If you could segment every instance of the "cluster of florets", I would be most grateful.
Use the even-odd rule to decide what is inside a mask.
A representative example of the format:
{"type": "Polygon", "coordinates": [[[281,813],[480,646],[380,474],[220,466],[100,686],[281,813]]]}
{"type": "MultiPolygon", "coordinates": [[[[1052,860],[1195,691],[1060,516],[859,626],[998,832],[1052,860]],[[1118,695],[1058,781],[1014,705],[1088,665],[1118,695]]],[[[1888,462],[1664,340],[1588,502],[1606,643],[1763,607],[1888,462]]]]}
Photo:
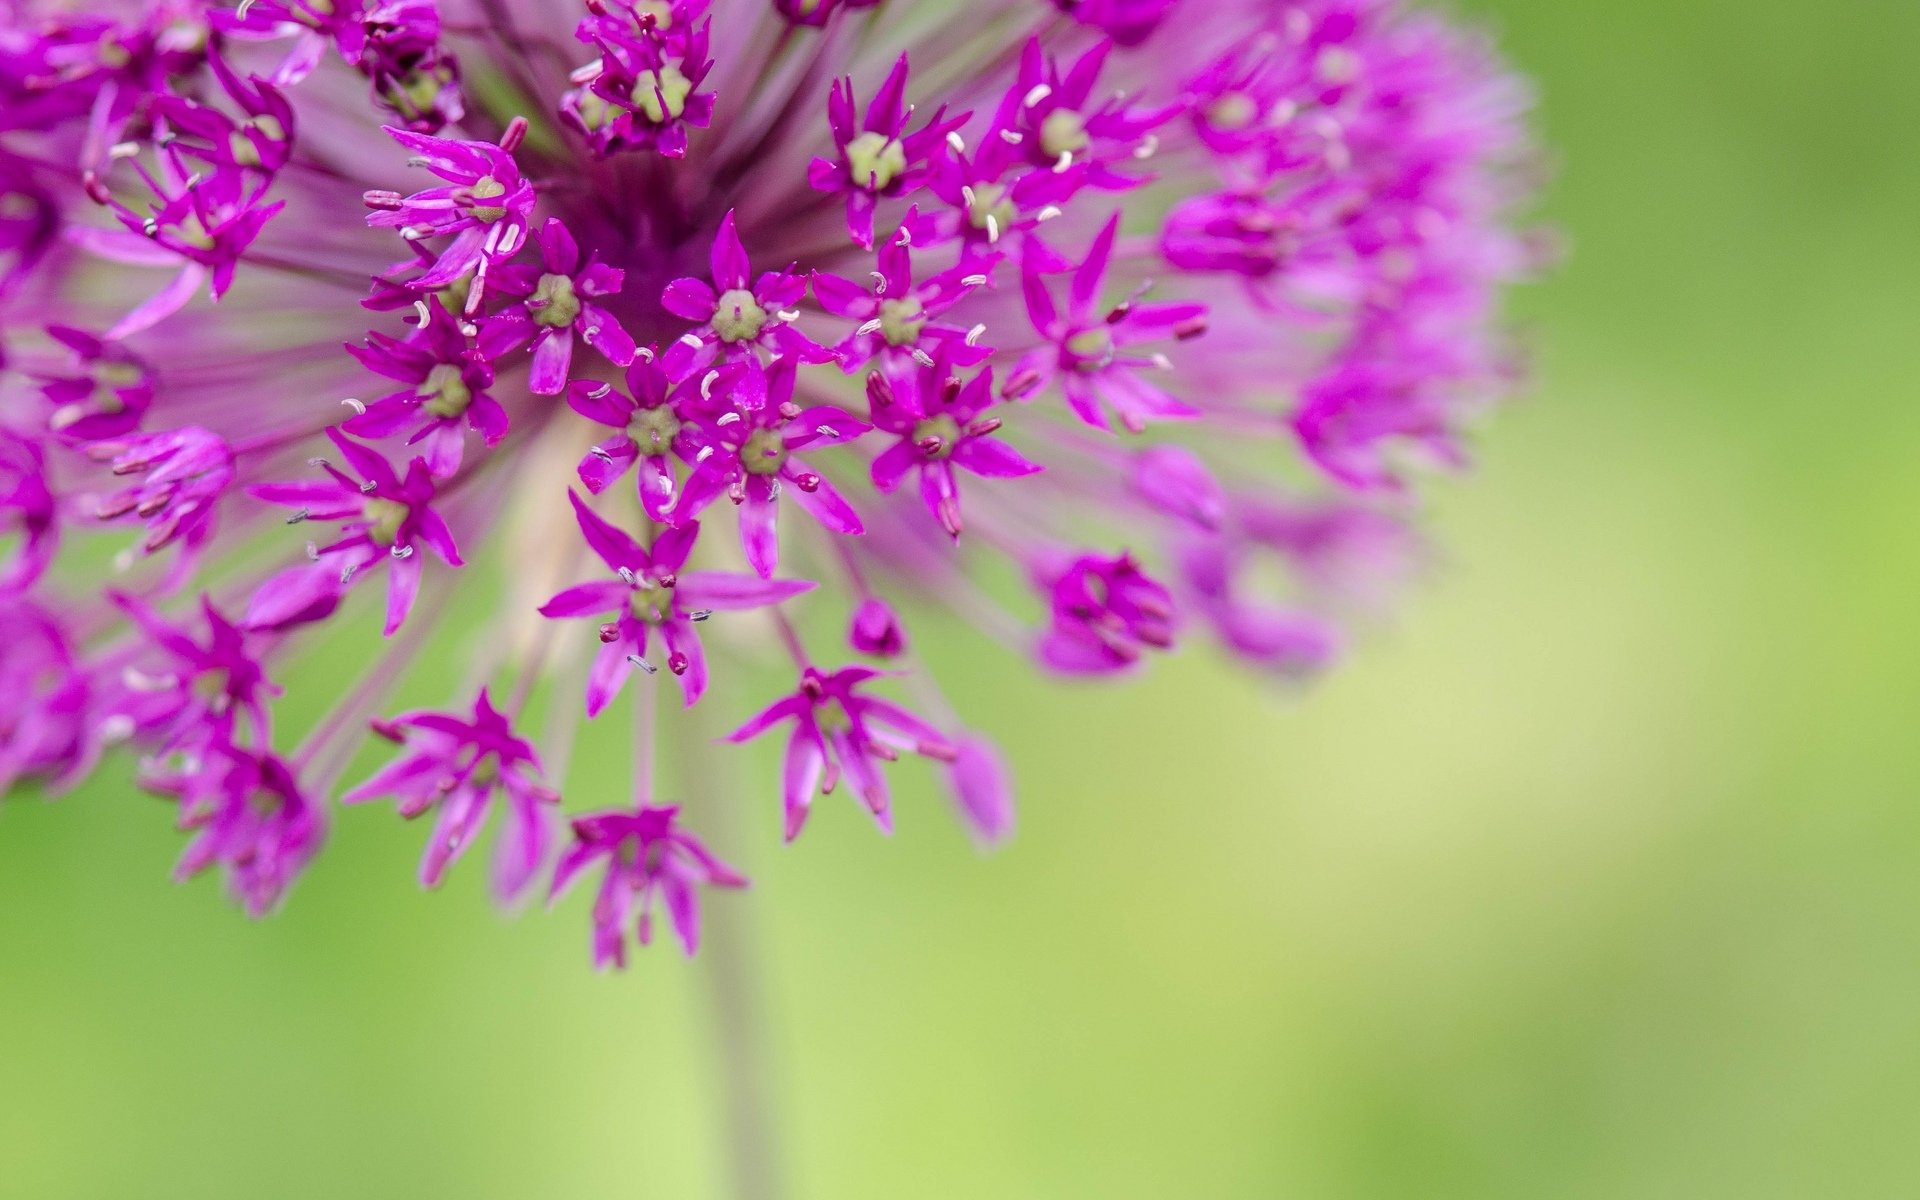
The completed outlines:
{"type": "MultiPolygon", "coordinates": [[[[743,885],[652,793],[659,689],[672,679],[685,709],[750,712],[756,630],[772,633],[795,683],[725,741],[785,731],[781,830],[797,838],[820,795],[844,788],[891,830],[891,765],[907,755],[932,763],[969,830],[991,843],[1012,827],[1011,783],[989,741],[965,728],[915,659],[900,597],[937,602],[1060,674],[1112,677],[1205,632],[1246,663],[1292,678],[1335,658],[1345,615],[1364,610],[1410,561],[1408,464],[1460,462],[1462,426],[1510,373],[1494,318],[1499,292],[1530,260],[1510,222],[1524,149],[1516,90],[1474,41],[1384,0],[1012,0],[915,21],[869,0],[587,0],[568,44],[525,2],[244,0],[235,8],[162,0],[79,16],[0,3],[0,779],[70,784],[122,745],[192,834],[179,870],[222,869],[250,912],[269,910],[320,848],[333,794],[368,729],[396,753],[343,800],[391,799],[404,817],[434,816],[421,876],[433,886],[495,824],[494,888],[506,900],[598,867],[594,960],[624,964],[628,935],[648,941],[656,898],[691,951],[700,887],[743,885]],[[271,664],[361,610],[364,589],[384,594],[382,636],[365,631],[361,676],[291,750],[277,742],[271,664]],[[576,725],[629,705],[638,739],[633,803],[566,821],[562,796],[576,725]],[[482,624],[488,649],[455,709],[379,715],[439,626],[482,624]],[[508,601],[469,600],[460,578],[485,562],[512,564],[508,601]],[[888,667],[815,661],[822,635],[888,667]],[[1013,43],[982,46],[989,16],[1026,27],[1013,43]],[[96,557],[66,547],[114,544],[111,585],[96,557]]],[[[702,753],[712,734],[674,737],[665,752],[702,753]]]]}

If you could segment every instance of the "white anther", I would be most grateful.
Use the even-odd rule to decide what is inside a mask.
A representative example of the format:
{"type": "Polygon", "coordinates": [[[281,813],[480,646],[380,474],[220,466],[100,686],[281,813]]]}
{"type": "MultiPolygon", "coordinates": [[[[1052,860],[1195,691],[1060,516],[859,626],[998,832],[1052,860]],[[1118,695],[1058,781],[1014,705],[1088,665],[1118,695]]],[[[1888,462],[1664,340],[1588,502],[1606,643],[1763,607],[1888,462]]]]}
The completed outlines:
{"type": "Polygon", "coordinates": [[[983,323],[976,325],[969,330],[964,339],[966,346],[976,346],[987,331],[987,326],[983,323]]]}
{"type": "Polygon", "coordinates": [[[612,391],[610,383],[600,382],[598,386],[588,390],[586,394],[588,398],[595,399],[603,398],[612,391]]]}
{"type": "Polygon", "coordinates": [[[875,318],[864,323],[857,328],[856,333],[860,336],[869,336],[883,328],[884,322],[880,318],[875,318]]]}
{"type": "Polygon", "coordinates": [[[994,215],[988,214],[985,221],[989,243],[997,243],[1000,237],[999,222],[994,215]]]}
{"type": "Polygon", "coordinates": [[[963,154],[965,150],[965,143],[957,131],[950,131],[946,136],[946,144],[957,154],[963,154]]]}
{"type": "Polygon", "coordinates": [[[791,323],[798,320],[801,314],[798,310],[776,310],[775,314],[782,322],[791,323]]]}
{"type": "Polygon", "coordinates": [[[367,406],[361,401],[355,398],[345,398],[340,402],[345,406],[349,408],[357,415],[364,414],[367,410],[367,406]]]}
{"type": "Polygon", "coordinates": [[[310,561],[318,561],[319,557],[319,551],[317,543],[309,540],[304,547],[304,553],[306,558],[310,561]]]}
{"type": "Polygon", "coordinates": [[[429,323],[431,314],[425,299],[416,299],[413,304],[419,319],[419,324],[423,327],[429,323]]]}
{"type": "Polygon", "coordinates": [[[720,374],[718,370],[711,370],[703,377],[700,384],[700,392],[702,400],[710,400],[713,386],[717,381],[720,374]]]}
{"type": "Polygon", "coordinates": [[[391,557],[397,560],[404,560],[410,558],[414,552],[414,548],[410,545],[396,545],[390,550],[391,557]]]}
{"type": "Polygon", "coordinates": [[[702,340],[697,334],[689,332],[678,339],[679,343],[687,346],[692,349],[698,349],[703,345],[702,340]]]}
{"type": "Polygon", "coordinates": [[[478,334],[478,326],[471,322],[462,322],[459,326],[461,333],[467,337],[476,337],[478,334]]]}
{"type": "Polygon", "coordinates": [[[655,351],[650,347],[639,347],[636,352],[636,361],[647,363],[652,363],[655,359],[655,351]]]}
{"type": "Polygon", "coordinates": [[[637,654],[629,654],[627,657],[629,662],[649,675],[656,675],[658,668],[637,654]]]}
{"type": "Polygon", "coordinates": [[[1041,83],[1031,88],[1023,97],[1022,106],[1030,108],[1044,100],[1052,94],[1053,90],[1049,84],[1041,83]]]}
{"type": "Polygon", "coordinates": [[[977,287],[985,285],[989,281],[989,276],[985,274],[974,274],[963,277],[961,281],[963,286],[972,287],[977,287]]]}
{"type": "Polygon", "coordinates": [[[1009,129],[1004,129],[999,131],[999,136],[1007,143],[1013,145],[1018,145],[1022,143],[1024,139],[1022,134],[1017,131],[1009,129]]]}
{"type": "Polygon", "coordinates": [[[593,456],[605,462],[613,462],[613,454],[601,446],[595,446],[589,451],[593,456]]]}
{"type": "Polygon", "coordinates": [[[101,721],[97,729],[103,742],[116,743],[124,741],[131,737],[135,730],[135,724],[132,718],[125,714],[114,714],[101,721]]]}
{"type": "Polygon", "coordinates": [[[108,157],[114,159],[130,158],[138,154],[140,148],[138,142],[124,141],[111,146],[108,151],[108,157]]]}
{"type": "Polygon", "coordinates": [[[912,243],[910,230],[907,226],[903,225],[897,228],[895,239],[898,244],[904,247],[910,247],[912,243]]]}
{"type": "Polygon", "coordinates": [[[1133,150],[1133,157],[1138,160],[1144,160],[1150,158],[1157,153],[1160,144],[1158,136],[1150,133],[1146,135],[1141,144],[1133,150]]]}
{"type": "Polygon", "coordinates": [[[743,419],[740,413],[736,412],[728,412],[716,420],[716,424],[723,427],[738,422],[743,419]]]}
{"type": "Polygon", "coordinates": [[[178,684],[178,675],[151,676],[133,666],[126,666],[122,673],[122,681],[129,690],[145,693],[153,693],[167,690],[178,684]]]}
{"type": "Polygon", "coordinates": [[[973,207],[976,201],[976,196],[973,188],[969,185],[963,185],[961,189],[962,200],[969,208],[973,207]]]}
{"type": "Polygon", "coordinates": [[[1055,174],[1066,172],[1072,166],[1073,158],[1071,151],[1062,151],[1052,169],[1055,174]]]}
{"type": "Polygon", "coordinates": [[[703,463],[713,454],[714,450],[713,446],[705,446],[700,449],[695,456],[695,464],[703,463]]]}
{"type": "Polygon", "coordinates": [[[931,355],[921,348],[916,347],[911,351],[911,355],[917,363],[926,368],[933,368],[936,364],[931,355]]]}
{"type": "Polygon", "coordinates": [[[836,430],[830,426],[825,424],[821,424],[816,427],[816,433],[823,437],[830,438],[836,438],[838,435],[836,430]]]}
{"type": "Polygon", "coordinates": [[[1156,352],[1150,356],[1150,361],[1155,368],[1162,370],[1172,370],[1174,365],[1171,359],[1163,353],[1156,352]]]}
{"type": "Polygon", "coordinates": [[[876,295],[885,295],[887,290],[888,284],[885,274],[877,270],[868,273],[875,279],[874,291],[876,295]]]}
{"type": "Polygon", "coordinates": [[[1036,222],[1046,222],[1063,215],[1063,211],[1060,207],[1050,204],[1042,208],[1036,215],[1036,222]]]}
{"type": "Polygon", "coordinates": [[[617,573],[623,581],[631,587],[637,585],[637,578],[635,572],[629,567],[623,566],[617,569],[617,573]]]}

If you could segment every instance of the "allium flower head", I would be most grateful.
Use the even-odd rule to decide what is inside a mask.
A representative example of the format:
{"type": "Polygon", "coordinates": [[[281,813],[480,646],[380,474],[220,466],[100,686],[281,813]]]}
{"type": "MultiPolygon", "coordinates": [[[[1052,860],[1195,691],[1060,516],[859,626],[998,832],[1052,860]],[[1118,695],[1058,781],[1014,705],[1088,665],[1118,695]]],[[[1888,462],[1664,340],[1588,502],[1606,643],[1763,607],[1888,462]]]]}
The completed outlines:
{"type": "MultiPolygon", "coordinates": [[[[1412,527],[1418,468],[1465,465],[1464,430],[1514,379],[1498,316],[1502,290],[1536,265],[1519,213],[1531,169],[1522,91],[1479,39],[1398,0],[894,0],[98,0],[0,5],[0,782],[70,787],[110,754],[138,755],[142,785],[174,802],[185,843],[179,875],[219,871],[249,913],[269,911],[318,855],[336,803],[380,800],[429,823],[420,878],[434,886],[493,828],[493,888],[506,901],[597,873],[592,959],[618,967],[659,908],[691,952],[702,891],[745,884],[696,835],[713,803],[757,805],[762,832],[798,839],[822,795],[846,791],[886,830],[924,820],[902,781],[932,779],[983,846],[1013,830],[1012,772],[984,734],[962,721],[917,658],[935,604],[1051,673],[1109,682],[1198,639],[1269,675],[1322,671],[1420,556],[1412,527]],[[612,721],[634,740],[632,797],[583,816],[567,796],[580,723],[612,721]],[[658,803],[655,758],[740,755],[762,736],[780,741],[781,778],[658,803]],[[432,688],[422,651],[461,636],[467,681],[394,717],[392,690],[432,688]],[[280,693],[281,663],[320,643],[339,677],[328,693],[280,693]],[[343,796],[340,785],[369,735],[387,754],[343,796]]],[[[696,762],[677,779],[725,780],[696,762]]]]}

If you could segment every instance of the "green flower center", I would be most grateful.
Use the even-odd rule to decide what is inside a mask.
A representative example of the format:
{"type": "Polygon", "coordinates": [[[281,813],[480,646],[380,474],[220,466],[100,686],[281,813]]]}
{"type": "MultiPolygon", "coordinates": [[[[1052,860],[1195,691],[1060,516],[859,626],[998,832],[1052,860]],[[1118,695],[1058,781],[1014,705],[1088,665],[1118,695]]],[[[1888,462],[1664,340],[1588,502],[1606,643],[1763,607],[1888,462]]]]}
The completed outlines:
{"type": "Polygon", "coordinates": [[[869,131],[859,135],[848,144],[845,151],[851,177],[855,184],[877,191],[885,188],[906,171],[907,163],[904,148],[900,141],[875,131],[869,131]]]}
{"type": "Polygon", "coordinates": [[[693,84],[678,68],[668,65],[662,67],[650,80],[644,76],[635,87],[632,96],[633,103],[655,124],[662,124],[683,114],[686,102],[692,91],[693,84]]]}
{"type": "MultiPolygon", "coordinates": [[[[491,176],[483,176],[473,184],[469,191],[473,200],[490,200],[504,195],[507,189],[504,183],[491,176]]],[[[469,210],[475,219],[485,223],[493,223],[505,218],[507,211],[504,206],[483,205],[473,204],[469,210]]]]}
{"type": "Polygon", "coordinates": [[[783,438],[777,430],[763,428],[755,431],[747,438],[740,453],[742,467],[747,473],[762,476],[777,475],[790,455],[783,438]]]}
{"type": "Polygon", "coordinates": [[[896,347],[914,344],[918,341],[922,330],[928,320],[923,303],[916,296],[907,298],[883,300],[880,305],[881,332],[888,344],[896,347]]]}
{"type": "Polygon", "coordinates": [[[1250,126],[1258,115],[1258,106],[1252,98],[1243,92],[1234,91],[1222,95],[1208,108],[1206,116],[1208,122],[1217,128],[1229,130],[1239,130],[1250,126]]]}
{"type": "Polygon", "coordinates": [[[1073,368],[1085,373],[1095,373],[1109,364],[1114,357],[1115,349],[1110,331],[1104,326],[1097,326],[1072,335],[1064,342],[1064,347],[1074,360],[1073,368]]]}
{"type": "Polygon", "coordinates": [[[652,583],[643,583],[630,593],[629,610],[634,618],[645,623],[658,625],[666,621],[671,612],[672,600],[671,590],[652,583]]]}
{"type": "Polygon", "coordinates": [[[969,208],[969,220],[974,229],[987,230],[990,216],[1001,232],[1008,230],[1017,215],[1007,186],[996,184],[975,186],[969,208]]]}
{"type": "Polygon", "coordinates": [[[401,528],[410,513],[409,506],[401,502],[383,498],[376,497],[365,500],[362,515],[372,523],[366,534],[372,542],[381,546],[391,546],[396,542],[401,528]]]}
{"type": "Polygon", "coordinates": [[[627,434],[636,444],[641,455],[662,455],[668,453],[675,438],[683,425],[670,406],[664,404],[656,408],[637,409],[627,424],[627,434]]]}
{"type": "Polygon", "coordinates": [[[473,398],[472,391],[464,381],[459,366],[443,363],[433,367],[416,392],[426,400],[422,408],[431,415],[442,418],[453,418],[462,415],[469,407],[473,398]]]}
{"type": "Polygon", "coordinates": [[[1047,156],[1057,158],[1062,155],[1075,153],[1087,148],[1090,143],[1090,138],[1086,131],[1084,119],[1078,111],[1062,108],[1049,113],[1042,123],[1040,134],[1041,148],[1047,156]]]}
{"type": "Polygon", "coordinates": [[[749,290],[736,288],[728,290],[720,295],[711,325],[721,340],[728,343],[750,341],[757,337],[767,322],[768,315],[749,290]]]}
{"type": "Polygon", "coordinates": [[[918,422],[913,429],[911,437],[916,444],[922,444],[930,438],[937,438],[940,446],[931,450],[923,449],[924,454],[934,460],[943,460],[950,456],[960,436],[960,430],[957,422],[952,416],[942,413],[918,422]]]}
{"type": "Polygon", "coordinates": [[[572,325],[581,312],[581,303],[576,294],[570,276],[549,273],[541,276],[529,304],[533,321],[540,326],[560,328],[572,325]]]}

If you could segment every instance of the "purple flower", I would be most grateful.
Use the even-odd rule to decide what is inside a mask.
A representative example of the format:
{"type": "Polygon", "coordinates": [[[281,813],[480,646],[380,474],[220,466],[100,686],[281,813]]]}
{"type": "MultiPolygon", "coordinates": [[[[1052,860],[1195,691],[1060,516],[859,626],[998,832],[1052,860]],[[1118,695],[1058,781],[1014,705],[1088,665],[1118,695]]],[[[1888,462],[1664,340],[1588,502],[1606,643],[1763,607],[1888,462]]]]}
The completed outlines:
{"type": "Polygon", "coordinates": [[[318,851],[326,830],[323,808],[299,786],[292,766],[276,756],[224,749],[186,767],[155,772],[143,781],[150,790],[177,798],[179,808],[178,827],[193,834],[176,867],[175,877],[183,880],[217,865],[223,869],[231,893],[252,917],[270,913],[318,851]]]}
{"type": "Polygon", "coordinates": [[[124,732],[125,721],[109,725],[97,719],[93,683],[74,653],[72,637],[53,613],[8,589],[0,588],[0,625],[8,634],[0,640],[0,793],[8,793],[22,777],[46,776],[58,787],[90,770],[109,734],[124,732]]]}
{"type": "Polygon", "coordinates": [[[124,436],[138,428],[156,396],[156,383],[150,364],[121,345],[72,327],[48,326],[46,333],[70,351],[70,362],[63,373],[39,372],[42,393],[54,409],[48,419],[49,427],[77,441],[124,436]]]}
{"type": "Polygon", "coordinates": [[[579,415],[620,432],[596,445],[581,461],[577,469],[580,479],[595,496],[604,491],[637,463],[637,494],[649,519],[665,522],[674,506],[676,475],[672,457],[676,452],[691,456],[683,413],[698,413],[702,381],[694,377],[673,385],[649,349],[634,358],[626,372],[627,392],[623,393],[608,384],[589,380],[576,381],[567,391],[567,402],[579,415]]]}
{"type": "Polygon", "coordinates": [[[1118,45],[1135,46],[1150,37],[1179,4],[1181,0],[1052,0],[1056,6],[1082,24],[1100,29],[1118,45]]]}
{"type": "Polygon", "coordinates": [[[510,430],[506,410],[487,391],[495,382],[494,361],[514,341],[514,330],[490,321],[472,338],[436,297],[424,301],[425,320],[408,338],[400,339],[370,331],[365,347],[347,345],[347,350],[369,370],[408,386],[377,398],[340,427],[358,438],[380,439],[411,429],[408,446],[424,443],[426,464],[437,478],[455,476],[463,461],[466,433],[477,433],[488,447],[496,446],[510,430]]]}
{"type": "Polygon", "coordinates": [[[895,491],[908,473],[917,471],[923,503],[945,531],[957,540],[963,527],[955,467],[986,478],[1014,478],[1037,473],[1043,469],[994,436],[1001,420],[983,415],[995,404],[990,367],[965,381],[949,372],[945,362],[929,367],[889,375],[875,372],[867,379],[870,404],[876,426],[899,439],[872,462],[872,484],[883,493],[895,491]]]}
{"type": "Polygon", "coordinates": [[[237,744],[243,731],[255,743],[268,743],[272,731],[266,703],[283,690],[269,681],[258,655],[248,646],[248,632],[226,620],[208,597],[202,597],[200,607],[207,631],[204,642],[138,598],[124,593],[110,593],[109,599],[132,619],[159,656],[159,664],[127,668],[125,684],[139,696],[139,703],[129,705],[128,718],[150,727],[158,741],[156,753],[215,753],[237,744]]]}
{"type": "Polygon", "coordinates": [[[959,365],[973,365],[992,356],[993,348],[975,344],[981,332],[942,322],[938,318],[988,283],[1001,255],[963,253],[956,265],[915,284],[906,227],[880,247],[871,287],[831,274],[816,272],[811,280],[816,300],[829,312],[861,323],[834,351],[849,374],[883,354],[892,362],[940,355],[959,365]]]}
{"type": "Polygon", "coordinates": [[[791,400],[795,384],[795,362],[789,358],[776,359],[767,373],[768,399],[764,407],[729,406],[716,416],[705,417],[688,432],[686,448],[691,451],[692,470],[672,514],[676,523],[690,520],[724,494],[739,507],[741,541],[748,563],[764,578],[770,578],[779,558],[777,501],[783,493],[824,528],[843,535],[860,535],[865,526],[837,487],[794,455],[801,450],[847,444],[870,432],[872,425],[828,404],[802,410],[791,400]]]}
{"type": "Polygon", "coordinates": [[[432,505],[437,490],[426,462],[413,458],[404,476],[398,475],[384,457],[331,429],[328,436],[361,479],[356,480],[323,460],[315,460],[329,478],[319,481],[258,484],[248,490],[254,498],[296,509],[292,521],[342,521],[339,539],[315,551],[313,564],[281,573],[259,586],[242,623],[252,629],[275,628],[323,619],[335,608],[343,591],[363,569],[384,561],[390,565],[385,632],[390,637],[406,619],[419,589],[424,567],[416,551],[423,545],[451,567],[463,565],[448,525],[432,505]]]}
{"type": "Polygon", "coordinates": [[[47,480],[44,450],[38,442],[0,426],[0,529],[19,539],[0,575],[0,594],[8,594],[34,583],[52,561],[58,546],[57,502],[47,480]]]}
{"type": "Polygon", "coordinates": [[[1043,565],[1036,573],[1038,581],[1049,593],[1052,623],[1038,646],[1041,662],[1057,671],[1078,674],[1100,674],[1125,670],[1137,664],[1146,649],[1170,649],[1173,644],[1175,606],[1169,590],[1144,572],[1130,556],[1112,558],[1084,555],[1059,565],[1043,565]]]}
{"type": "Polygon", "coordinates": [[[1177,105],[1148,110],[1129,103],[1118,93],[1096,102],[1094,92],[1112,47],[1107,41],[1094,45],[1064,73],[1036,38],[1024,46],[1016,82],[1008,89],[993,119],[994,134],[1019,147],[1028,164],[1061,174],[1080,168],[1075,181],[1101,189],[1126,189],[1142,182],[1135,176],[1114,170],[1116,164],[1135,160],[1151,147],[1144,139],[1179,112],[1177,105]]]}
{"type": "Polygon", "coordinates": [[[539,609],[548,618],[613,617],[600,627],[601,648],[590,671],[587,692],[587,715],[595,717],[622,688],[634,667],[658,670],[647,658],[650,629],[658,629],[669,670],[679,679],[689,708],[698,701],[708,683],[705,658],[695,626],[716,612],[749,610],[777,604],[814,588],[814,583],[798,580],[771,581],[735,573],[681,570],[699,534],[699,522],[665,528],[649,551],[589,509],[577,496],[570,493],[583,538],[619,581],[580,584],[555,595],[539,609]]]}
{"type": "Polygon", "coordinates": [[[497,144],[449,139],[388,127],[386,133],[414,155],[414,161],[450,184],[404,196],[389,190],[369,190],[365,196],[369,226],[399,229],[411,242],[427,237],[449,237],[453,239],[439,254],[435,265],[411,284],[420,291],[441,288],[472,273],[467,310],[473,312],[486,289],[489,270],[513,257],[526,242],[535,193],[522,176],[512,154],[527,130],[525,120],[515,119],[497,144]]]}
{"type": "Polygon", "coordinates": [[[570,492],[582,536],[619,581],[570,587],[540,607],[540,616],[613,616],[600,629],[601,648],[588,675],[588,716],[598,716],[638,667],[650,673],[660,669],[647,659],[647,632],[658,629],[668,668],[677,677],[690,709],[707,689],[707,661],[695,626],[716,612],[737,612],[777,605],[815,587],[805,580],[763,580],[722,570],[681,571],[702,529],[698,521],[663,529],[649,552],[589,508],[570,492]]]}
{"type": "Polygon", "coordinates": [[[766,272],[750,282],[751,266],[736,230],[734,214],[730,211],[723,219],[710,247],[711,285],[690,277],[677,278],[665,288],[661,302],[671,314],[702,325],[675,341],[664,354],[663,367],[674,380],[705,372],[716,359],[743,364],[744,371],[735,393],[740,403],[751,410],[766,406],[767,374],[756,351],[765,351],[796,362],[815,363],[830,361],[832,355],[792,326],[799,313],[792,308],[807,294],[806,277],[790,272],[766,272]]]}
{"type": "Polygon", "coordinates": [[[860,653],[879,658],[894,658],[904,654],[907,644],[906,634],[899,617],[893,608],[877,596],[870,595],[863,600],[854,612],[849,631],[849,644],[860,653]]]}
{"type": "Polygon", "coordinates": [[[881,0],[773,0],[773,10],[796,25],[817,27],[826,25],[833,16],[842,11],[854,11],[872,8],[879,4],[881,0]]]}
{"type": "Polygon", "coordinates": [[[863,121],[858,119],[851,76],[836,80],[829,95],[828,118],[837,154],[833,158],[815,157],[809,169],[809,182],[816,191],[846,194],[848,236],[858,245],[871,248],[874,238],[874,216],[878,199],[906,194],[919,188],[925,180],[927,155],[951,132],[965,124],[971,113],[947,119],[944,107],[916,131],[907,130],[913,108],[904,101],[909,66],[907,55],[902,54],[873,98],[863,121]]]}
{"type": "MultiPolygon", "coordinates": [[[[887,821],[887,763],[906,750],[928,757],[956,817],[983,846],[1011,832],[1013,779],[926,669],[982,645],[1032,643],[1041,667],[1104,681],[1179,640],[1208,639],[1249,670],[1292,675],[1326,667],[1415,567],[1420,467],[1462,468],[1464,429],[1515,382],[1501,299],[1543,256],[1524,218],[1538,158],[1523,121],[1527,95],[1479,38],[1410,0],[1028,0],[982,12],[929,0],[588,0],[569,14],[526,0],[443,9],[437,0],[77,0],[0,3],[0,781],[62,789],[118,758],[176,797],[193,838],[183,870],[223,868],[252,911],[265,911],[315,852],[325,805],[392,689],[432,693],[449,652],[468,681],[373,729],[401,745],[359,791],[435,817],[421,877],[435,883],[499,808],[495,890],[517,895],[548,862],[572,748],[629,736],[595,728],[635,669],[675,675],[685,703],[761,709],[768,659],[800,680],[735,737],[784,729],[783,825],[797,834],[816,793],[840,783],[887,821]],[[809,636],[897,666],[913,712],[880,697],[874,670],[816,668],[809,636]],[[268,672],[325,653],[325,685],[293,685],[303,716],[282,721],[268,672]],[[384,570],[386,640],[358,624],[354,584],[384,570]],[[1023,577],[1046,609],[1035,635],[1002,606],[1023,577]]],[[[594,918],[596,960],[619,963],[659,888],[690,947],[695,884],[738,882],[651,801],[655,777],[703,778],[717,753],[641,680],[632,708],[633,807],[578,818],[555,887],[592,863],[606,872],[594,918]]]]}
{"type": "Polygon", "coordinates": [[[93,515],[105,521],[133,514],[146,522],[147,531],[140,548],[150,555],[179,539],[190,553],[213,537],[216,506],[229,489],[234,478],[232,449],[221,437],[204,428],[187,428],[92,443],[85,448],[89,457],[109,463],[114,476],[141,475],[138,483],[94,499],[93,515]]]}
{"type": "Polygon", "coordinates": [[[631,337],[597,300],[619,293],[625,273],[590,259],[582,266],[580,247],[561,221],[550,217],[535,235],[542,266],[506,266],[497,274],[497,285],[503,294],[524,298],[522,303],[494,319],[533,341],[529,390],[537,395],[559,395],[565,388],[571,370],[575,336],[616,366],[627,366],[637,350],[631,337]]]}
{"type": "Polygon", "coordinates": [[[654,903],[663,899],[675,934],[689,956],[696,951],[700,931],[698,893],[700,887],[744,888],[747,880],[711,854],[699,840],[679,827],[677,807],[640,807],[633,811],[613,810],[575,818],[572,825],[574,841],[557,863],[549,896],[559,896],[593,862],[603,859],[605,872],[593,908],[593,960],[596,968],[625,968],[627,931],[631,920],[634,935],[643,947],[652,941],[654,903]]]}
{"type": "Polygon", "coordinates": [[[559,111],[566,123],[585,137],[592,152],[602,158],[626,150],[651,150],[671,160],[685,157],[689,143],[688,128],[705,128],[712,122],[716,93],[699,90],[715,64],[708,56],[711,22],[693,20],[706,6],[705,0],[666,3],[661,0],[611,0],[590,6],[590,14],[576,26],[576,39],[596,48],[599,57],[571,73],[568,80],[576,85],[560,98],[559,111]]]}
{"type": "Polygon", "coordinates": [[[1130,347],[1171,338],[1194,338],[1205,331],[1206,306],[1198,303],[1139,303],[1138,293],[1103,313],[1098,308],[1118,229],[1118,213],[1107,222],[1072,277],[1067,308],[1061,312],[1043,278],[1037,259],[1030,256],[1023,265],[1023,289],[1032,325],[1050,344],[1024,355],[1006,384],[1009,395],[1026,396],[1057,379],[1073,413],[1095,428],[1111,428],[1104,408],[1111,408],[1128,431],[1139,433],[1150,420],[1196,417],[1200,412],[1143,377],[1145,371],[1171,369],[1163,353],[1143,354],[1130,347]]]}
{"type": "Polygon", "coordinates": [[[890,794],[880,763],[895,761],[903,750],[950,763],[959,752],[936,728],[895,703],[856,690],[882,673],[866,667],[850,666],[828,674],[809,666],[803,669],[797,691],[761,711],[727,739],[737,743],[751,740],[777,725],[792,721],[783,770],[784,836],[790,841],[799,835],[818,791],[831,794],[844,774],[854,795],[870,810],[883,831],[891,832],[890,794]]]}
{"type": "Polygon", "coordinates": [[[493,707],[485,688],[481,688],[470,715],[422,710],[373,724],[374,731],[403,746],[405,753],[341,799],[348,804],[392,796],[401,816],[411,820],[437,808],[438,815],[420,867],[422,886],[437,887],[448,869],[478,839],[492,811],[496,791],[507,801],[504,827],[496,842],[492,878],[496,893],[505,901],[518,897],[533,880],[550,855],[552,814],[561,797],[539,780],[543,769],[533,745],[513,733],[508,718],[493,707]]]}

